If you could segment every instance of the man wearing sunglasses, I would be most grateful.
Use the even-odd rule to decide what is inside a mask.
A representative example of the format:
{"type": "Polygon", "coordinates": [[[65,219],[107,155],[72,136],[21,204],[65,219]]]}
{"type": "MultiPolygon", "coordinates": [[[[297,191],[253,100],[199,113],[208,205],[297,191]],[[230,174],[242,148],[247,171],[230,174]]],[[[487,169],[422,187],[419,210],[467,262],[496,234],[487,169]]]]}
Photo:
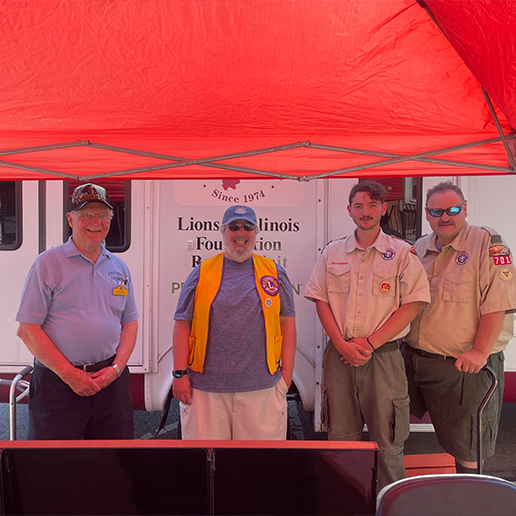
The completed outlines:
{"type": "Polygon", "coordinates": [[[503,385],[503,351],[512,335],[513,315],[516,310],[516,284],[512,254],[499,235],[490,228],[471,226],[466,222],[467,204],[461,189],[449,182],[444,182],[427,191],[426,216],[433,232],[416,241],[415,249],[427,273],[431,289],[431,304],[421,307],[419,315],[414,321],[404,348],[411,401],[411,412],[420,419],[428,409],[441,446],[456,459],[457,472],[474,473],[477,467],[476,422],[477,411],[491,383],[490,376],[481,368],[487,364],[497,373],[498,387],[484,411],[484,458],[493,455],[502,405],[503,385]]]}
{"type": "Polygon", "coordinates": [[[292,380],[296,342],[295,317],[292,287],[284,269],[272,260],[253,253],[258,227],[254,210],[247,206],[231,206],[224,214],[221,225],[225,252],[203,261],[192,271],[182,288],[174,318],[173,344],[174,364],[173,395],[179,400],[183,439],[252,440],[278,440],[286,438],[287,424],[287,409],[286,396],[292,380]]]}

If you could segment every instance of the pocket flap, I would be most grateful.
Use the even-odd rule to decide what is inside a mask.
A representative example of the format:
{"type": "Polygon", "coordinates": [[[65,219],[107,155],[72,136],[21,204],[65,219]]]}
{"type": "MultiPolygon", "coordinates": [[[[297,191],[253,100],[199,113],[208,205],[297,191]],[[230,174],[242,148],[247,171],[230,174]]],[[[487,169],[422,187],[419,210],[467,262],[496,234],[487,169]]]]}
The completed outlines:
{"type": "Polygon", "coordinates": [[[336,276],[340,276],[349,272],[350,270],[350,265],[348,264],[329,264],[327,267],[328,272],[336,276]]]}
{"type": "Polygon", "coordinates": [[[459,272],[457,273],[450,273],[446,275],[446,281],[449,281],[454,284],[458,285],[472,282],[474,278],[473,275],[465,272],[459,272]]]}
{"type": "Polygon", "coordinates": [[[392,267],[375,267],[373,270],[373,274],[374,274],[385,279],[389,279],[397,276],[397,269],[392,267]]]}

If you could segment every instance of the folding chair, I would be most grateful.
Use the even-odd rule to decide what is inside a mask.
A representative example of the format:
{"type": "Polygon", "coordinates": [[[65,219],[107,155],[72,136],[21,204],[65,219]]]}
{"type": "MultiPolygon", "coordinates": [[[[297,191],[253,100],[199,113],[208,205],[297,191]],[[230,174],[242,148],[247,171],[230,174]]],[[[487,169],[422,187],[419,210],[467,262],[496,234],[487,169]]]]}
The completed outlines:
{"type": "Polygon", "coordinates": [[[516,516],[516,486],[511,482],[495,477],[484,475],[456,474],[444,474],[442,475],[426,475],[413,477],[400,480],[383,488],[378,495],[376,516],[516,516]]]}

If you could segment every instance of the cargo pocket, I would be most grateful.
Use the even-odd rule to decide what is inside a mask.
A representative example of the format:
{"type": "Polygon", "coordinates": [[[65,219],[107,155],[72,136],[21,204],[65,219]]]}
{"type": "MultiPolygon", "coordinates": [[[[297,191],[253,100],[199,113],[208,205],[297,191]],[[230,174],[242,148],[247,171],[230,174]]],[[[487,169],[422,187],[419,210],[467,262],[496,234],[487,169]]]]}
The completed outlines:
{"type": "Polygon", "coordinates": [[[348,294],[350,287],[350,264],[331,264],[327,266],[328,276],[328,292],[335,293],[341,293],[348,294]]]}
{"type": "Polygon", "coordinates": [[[403,398],[397,398],[392,400],[393,406],[392,435],[392,444],[395,446],[401,446],[409,436],[409,431],[410,427],[409,422],[409,409],[410,399],[408,395],[403,398]]]}
{"type": "Polygon", "coordinates": [[[396,293],[397,275],[397,269],[392,267],[375,267],[373,270],[373,293],[375,296],[388,297],[394,297],[396,293]]]}
{"type": "Polygon", "coordinates": [[[471,295],[473,290],[473,276],[468,273],[461,272],[459,273],[450,273],[446,275],[444,284],[443,295],[443,300],[448,302],[465,303],[469,303],[471,299],[471,295]]]}

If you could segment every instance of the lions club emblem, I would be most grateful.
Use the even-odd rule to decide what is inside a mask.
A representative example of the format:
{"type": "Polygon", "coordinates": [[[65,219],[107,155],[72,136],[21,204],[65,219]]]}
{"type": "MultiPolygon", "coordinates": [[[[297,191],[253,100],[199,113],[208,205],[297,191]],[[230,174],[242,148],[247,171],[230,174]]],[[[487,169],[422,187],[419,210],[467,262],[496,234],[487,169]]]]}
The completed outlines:
{"type": "Polygon", "coordinates": [[[276,278],[272,276],[264,276],[260,279],[260,283],[262,288],[267,294],[271,296],[275,296],[277,295],[279,291],[279,287],[278,282],[276,278]]]}

